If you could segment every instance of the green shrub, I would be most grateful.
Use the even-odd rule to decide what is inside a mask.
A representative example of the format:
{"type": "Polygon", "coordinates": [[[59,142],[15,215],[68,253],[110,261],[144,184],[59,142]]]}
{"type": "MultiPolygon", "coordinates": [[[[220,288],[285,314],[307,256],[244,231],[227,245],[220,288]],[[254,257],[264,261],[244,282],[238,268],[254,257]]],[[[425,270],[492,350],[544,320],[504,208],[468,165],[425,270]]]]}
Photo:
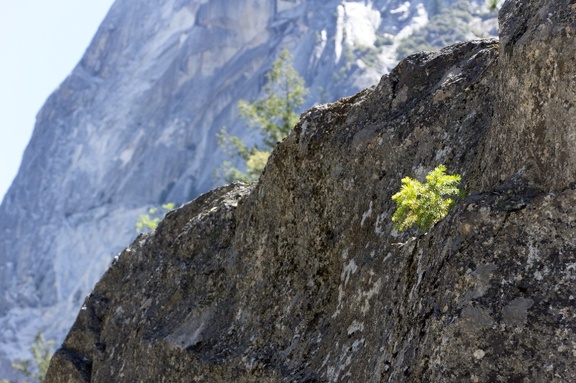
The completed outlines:
{"type": "Polygon", "coordinates": [[[487,0],[487,6],[488,8],[491,12],[495,12],[499,10],[500,6],[500,1],[498,0],[487,0]]]}
{"type": "Polygon", "coordinates": [[[151,230],[155,230],[161,220],[170,210],[174,209],[175,203],[166,203],[161,206],[161,209],[157,208],[151,208],[148,210],[148,214],[141,215],[138,220],[136,224],[136,229],[137,233],[143,233],[151,230]]]}
{"type": "Polygon", "coordinates": [[[427,231],[430,227],[445,217],[450,209],[455,203],[455,198],[461,195],[458,185],[462,177],[458,174],[450,175],[445,174],[447,168],[443,165],[439,165],[434,170],[427,174],[425,184],[409,177],[402,178],[402,183],[401,190],[392,196],[392,200],[396,202],[397,208],[392,218],[395,230],[402,231],[411,227],[415,227],[423,232],[427,231]]]}
{"type": "MultiPolygon", "coordinates": [[[[43,382],[52,356],[53,351],[54,341],[50,340],[45,340],[42,332],[39,332],[35,338],[34,342],[30,347],[33,359],[31,360],[20,359],[12,364],[12,368],[20,372],[28,378],[32,379],[32,382],[43,382]]],[[[0,383],[11,383],[11,382],[3,378],[0,383]]],[[[24,383],[29,383],[29,381],[25,379],[24,383]]]]}

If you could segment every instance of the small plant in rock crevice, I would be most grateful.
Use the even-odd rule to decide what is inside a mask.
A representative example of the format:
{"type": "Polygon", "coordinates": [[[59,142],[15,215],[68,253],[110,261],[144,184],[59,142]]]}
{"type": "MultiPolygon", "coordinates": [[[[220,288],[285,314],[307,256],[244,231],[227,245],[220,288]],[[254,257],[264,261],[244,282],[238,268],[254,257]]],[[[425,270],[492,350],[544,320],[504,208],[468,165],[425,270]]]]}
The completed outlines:
{"type": "Polygon", "coordinates": [[[397,208],[392,218],[395,230],[402,231],[414,227],[425,233],[432,226],[446,216],[450,209],[455,203],[457,197],[462,196],[458,186],[461,180],[461,176],[457,174],[450,175],[446,174],[446,166],[440,165],[426,175],[426,182],[422,183],[409,177],[403,177],[400,191],[392,196],[392,200],[396,202],[397,208]]]}

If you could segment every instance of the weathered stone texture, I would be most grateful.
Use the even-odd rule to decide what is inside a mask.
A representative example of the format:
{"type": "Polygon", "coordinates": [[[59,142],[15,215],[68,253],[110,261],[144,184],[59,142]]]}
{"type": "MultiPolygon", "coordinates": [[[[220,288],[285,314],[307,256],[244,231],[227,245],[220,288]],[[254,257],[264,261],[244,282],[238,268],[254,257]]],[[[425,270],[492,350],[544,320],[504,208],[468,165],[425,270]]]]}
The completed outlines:
{"type": "Polygon", "coordinates": [[[572,0],[540,1],[507,1],[501,12],[501,23],[500,42],[501,48],[499,81],[494,85],[500,95],[496,121],[497,128],[493,129],[485,152],[483,186],[487,189],[514,175],[526,177],[536,188],[560,190],[573,184],[576,167],[576,75],[574,69],[575,55],[573,45],[576,34],[576,2],[572,0]]]}
{"type": "Polygon", "coordinates": [[[544,57],[532,52],[522,68],[525,78],[515,83],[513,65],[520,65],[520,53],[541,35],[510,41],[517,24],[526,20],[526,30],[538,30],[541,15],[548,12],[555,25],[570,24],[576,10],[567,2],[508,2],[503,9],[503,39],[458,44],[436,53],[418,54],[403,61],[375,87],[329,105],[318,106],[305,113],[289,137],[277,147],[257,185],[228,185],[206,194],[168,215],[155,232],[142,236],[121,253],[88,298],[68,336],[52,361],[46,382],[431,382],[576,382],[576,221],[574,175],[558,165],[574,166],[570,151],[576,144],[569,118],[546,111],[537,117],[558,134],[538,139],[532,133],[536,115],[522,112],[529,94],[534,105],[558,105],[574,91],[568,85],[576,72],[564,59],[574,48],[574,38],[555,39],[544,57]],[[406,174],[420,178],[440,163],[461,174],[467,194],[445,219],[421,236],[394,233],[390,220],[394,207],[390,198],[406,174]],[[546,71],[545,61],[561,69],[545,79],[531,77],[546,71]],[[551,96],[547,89],[559,89],[551,96]]]}

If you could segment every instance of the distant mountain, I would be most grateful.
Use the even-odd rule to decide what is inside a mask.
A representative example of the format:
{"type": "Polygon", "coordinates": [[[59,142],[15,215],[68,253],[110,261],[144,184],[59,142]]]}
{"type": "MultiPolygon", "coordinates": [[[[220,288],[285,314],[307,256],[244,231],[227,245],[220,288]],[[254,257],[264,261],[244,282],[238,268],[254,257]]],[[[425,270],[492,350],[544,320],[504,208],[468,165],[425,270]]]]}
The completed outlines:
{"type": "MultiPolygon", "coordinates": [[[[409,42],[417,31],[426,31],[437,15],[456,12],[454,40],[496,35],[496,17],[480,2],[470,2],[468,9],[453,8],[454,1],[421,1],[377,0],[373,1],[281,0],[189,0],[139,1],[117,0],[78,65],[46,102],[37,117],[36,125],[19,171],[0,208],[0,373],[9,374],[8,359],[27,356],[27,347],[39,329],[48,337],[61,341],[77,313],[84,298],[115,255],[135,237],[134,223],[148,208],[169,201],[183,203],[222,183],[214,175],[226,157],[217,145],[216,134],[223,127],[249,141],[258,139],[238,116],[237,104],[240,99],[254,100],[260,94],[267,71],[282,49],[289,49],[295,58],[295,66],[311,90],[305,107],[336,100],[373,85],[398,62],[398,50],[407,53],[419,44],[409,42]]],[[[430,38],[430,46],[454,41],[430,38]]]]}

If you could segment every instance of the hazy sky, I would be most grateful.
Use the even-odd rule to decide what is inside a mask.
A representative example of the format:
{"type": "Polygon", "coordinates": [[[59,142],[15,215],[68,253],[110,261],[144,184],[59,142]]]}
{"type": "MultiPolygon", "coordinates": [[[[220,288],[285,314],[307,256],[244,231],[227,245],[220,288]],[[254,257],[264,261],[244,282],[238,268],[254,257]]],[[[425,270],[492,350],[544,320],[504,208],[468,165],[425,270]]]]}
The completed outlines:
{"type": "Polygon", "coordinates": [[[9,187],[18,170],[23,152],[31,136],[35,121],[35,116],[47,98],[58,86],[72,70],[80,59],[114,0],[0,0],[0,202],[9,187]]]}

